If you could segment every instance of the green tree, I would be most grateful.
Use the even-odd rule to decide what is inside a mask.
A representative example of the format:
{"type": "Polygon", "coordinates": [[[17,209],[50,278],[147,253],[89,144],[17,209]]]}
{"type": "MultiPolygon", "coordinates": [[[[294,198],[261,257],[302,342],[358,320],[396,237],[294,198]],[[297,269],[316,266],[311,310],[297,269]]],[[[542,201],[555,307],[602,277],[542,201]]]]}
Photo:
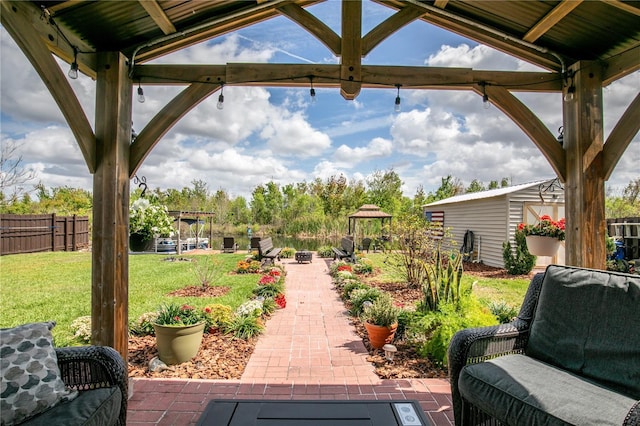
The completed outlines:
{"type": "Polygon", "coordinates": [[[474,179],[466,189],[465,192],[468,193],[472,193],[485,191],[486,189],[480,180],[474,179]]]}
{"type": "Polygon", "coordinates": [[[402,181],[397,173],[392,168],[384,172],[377,170],[366,180],[367,186],[367,199],[370,204],[375,204],[384,211],[395,216],[399,211],[403,197],[402,192],[402,181]]]}
{"type": "Polygon", "coordinates": [[[429,203],[445,199],[463,193],[463,185],[459,178],[455,178],[450,175],[446,177],[441,178],[441,184],[439,188],[433,193],[430,192],[427,198],[427,200],[429,203]]]}

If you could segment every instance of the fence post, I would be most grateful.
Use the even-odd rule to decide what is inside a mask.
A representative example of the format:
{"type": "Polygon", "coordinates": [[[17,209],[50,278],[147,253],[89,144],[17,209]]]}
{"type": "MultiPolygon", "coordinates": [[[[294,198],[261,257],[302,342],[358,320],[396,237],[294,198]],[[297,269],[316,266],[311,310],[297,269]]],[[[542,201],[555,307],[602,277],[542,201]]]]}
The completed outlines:
{"type": "Polygon", "coordinates": [[[52,212],[51,217],[51,223],[50,230],[51,228],[51,233],[52,245],[51,243],[52,251],[55,252],[56,250],[56,214],[52,212]]]}
{"type": "Polygon", "coordinates": [[[77,226],[77,216],[78,215],[74,214],[72,220],[72,226],[73,230],[72,235],[72,251],[77,251],[77,231],[78,233],[77,226]]]}

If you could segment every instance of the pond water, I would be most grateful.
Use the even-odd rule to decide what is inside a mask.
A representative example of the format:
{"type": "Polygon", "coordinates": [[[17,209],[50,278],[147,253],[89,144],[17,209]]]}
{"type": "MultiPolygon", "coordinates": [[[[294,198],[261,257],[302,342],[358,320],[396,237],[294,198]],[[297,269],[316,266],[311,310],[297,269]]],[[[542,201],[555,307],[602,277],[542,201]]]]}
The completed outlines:
{"type": "MultiPolygon", "coordinates": [[[[278,247],[282,248],[287,247],[296,249],[297,251],[304,250],[316,251],[320,247],[324,245],[336,246],[339,242],[339,237],[337,240],[329,239],[305,238],[304,239],[291,237],[273,236],[272,237],[274,247],[278,247]]],[[[243,236],[234,236],[235,241],[238,245],[239,250],[246,250],[249,246],[250,239],[245,235],[243,236]]],[[[220,248],[222,241],[222,236],[214,237],[214,240],[212,248],[216,249],[220,248]]]]}

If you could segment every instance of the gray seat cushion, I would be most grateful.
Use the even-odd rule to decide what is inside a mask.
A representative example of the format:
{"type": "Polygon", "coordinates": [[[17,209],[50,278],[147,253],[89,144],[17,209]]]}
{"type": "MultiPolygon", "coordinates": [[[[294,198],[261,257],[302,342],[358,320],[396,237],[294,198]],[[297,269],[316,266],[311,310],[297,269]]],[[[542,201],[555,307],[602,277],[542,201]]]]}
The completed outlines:
{"type": "Polygon", "coordinates": [[[591,425],[595,426],[622,425],[626,416],[634,405],[636,400],[583,379],[566,371],[524,355],[507,355],[483,363],[467,365],[463,368],[458,383],[460,392],[463,398],[492,416],[509,425],[591,425]]]}
{"type": "Polygon", "coordinates": [[[551,265],[546,271],[526,350],[526,354],[602,384],[636,399],[640,399],[640,324],[640,276],[593,270],[551,265]]]}
{"type": "Polygon", "coordinates": [[[71,401],[56,406],[22,424],[30,426],[50,426],[54,425],[77,426],[109,426],[117,424],[122,401],[122,395],[120,389],[116,386],[113,387],[103,388],[80,392],[78,397],[71,401]]]}

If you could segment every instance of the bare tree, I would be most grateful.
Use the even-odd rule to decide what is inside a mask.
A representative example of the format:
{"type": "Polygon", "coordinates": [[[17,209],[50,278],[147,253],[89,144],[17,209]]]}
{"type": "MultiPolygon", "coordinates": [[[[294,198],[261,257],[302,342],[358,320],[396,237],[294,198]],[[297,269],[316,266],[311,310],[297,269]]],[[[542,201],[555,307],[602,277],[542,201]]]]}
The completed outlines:
{"type": "Polygon", "coordinates": [[[0,192],[6,196],[8,200],[15,199],[25,191],[23,185],[35,178],[36,172],[31,168],[24,167],[23,159],[18,142],[11,140],[3,140],[0,146],[0,192]],[[4,194],[10,187],[12,191],[11,194],[4,194]]]}

